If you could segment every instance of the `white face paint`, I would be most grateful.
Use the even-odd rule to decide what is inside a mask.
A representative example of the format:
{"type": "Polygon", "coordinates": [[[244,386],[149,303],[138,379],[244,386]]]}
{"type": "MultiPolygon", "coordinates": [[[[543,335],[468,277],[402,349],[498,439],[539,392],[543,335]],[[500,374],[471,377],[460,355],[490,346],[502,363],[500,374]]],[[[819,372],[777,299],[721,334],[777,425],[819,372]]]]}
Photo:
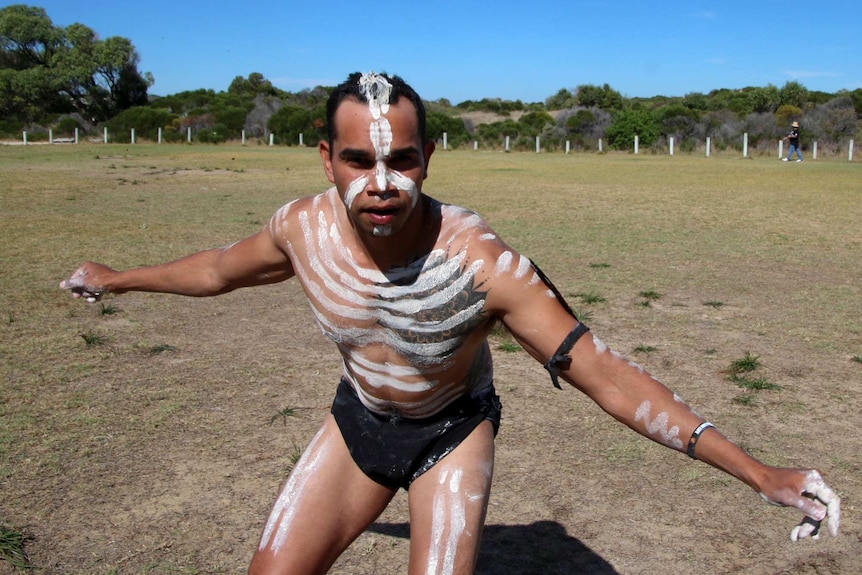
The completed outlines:
{"type": "MultiPolygon", "coordinates": [[[[360,77],[359,90],[367,100],[372,119],[369,128],[369,136],[375,152],[375,165],[373,175],[364,175],[351,182],[345,197],[345,204],[350,208],[358,195],[362,193],[372,181],[379,191],[385,191],[389,183],[406,193],[411,201],[411,207],[415,207],[419,197],[416,183],[402,173],[387,168],[386,161],[390,155],[393,135],[390,123],[384,116],[389,112],[392,86],[382,75],[371,72],[360,77]]],[[[392,233],[392,226],[376,226],[373,231],[374,236],[386,236],[392,233]]]]}

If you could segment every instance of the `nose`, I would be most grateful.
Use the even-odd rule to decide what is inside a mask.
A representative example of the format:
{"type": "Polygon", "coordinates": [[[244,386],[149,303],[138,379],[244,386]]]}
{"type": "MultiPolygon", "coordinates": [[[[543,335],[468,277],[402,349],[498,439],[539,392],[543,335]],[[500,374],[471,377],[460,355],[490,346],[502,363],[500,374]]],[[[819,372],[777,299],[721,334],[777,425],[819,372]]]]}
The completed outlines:
{"type": "Polygon", "coordinates": [[[369,189],[371,192],[382,193],[386,193],[397,192],[391,180],[388,176],[388,170],[384,161],[377,161],[373,173],[369,179],[369,189]]]}

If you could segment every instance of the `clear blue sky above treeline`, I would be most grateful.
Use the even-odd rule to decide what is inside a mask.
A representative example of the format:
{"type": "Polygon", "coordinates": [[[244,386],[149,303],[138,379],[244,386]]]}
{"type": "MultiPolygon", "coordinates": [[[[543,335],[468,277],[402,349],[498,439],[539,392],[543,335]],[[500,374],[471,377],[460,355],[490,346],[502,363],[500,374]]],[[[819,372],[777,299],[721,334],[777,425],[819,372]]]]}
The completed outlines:
{"type": "Polygon", "coordinates": [[[489,97],[540,103],[563,88],[606,83],[626,97],[678,96],[724,88],[760,87],[798,81],[810,90],[832,93],[862,88],[862,50],[859,39],[862,0],[833,0],[826,2],[799,2],[666,0],[659,2],[624,0],[535,0],[530,2],[449,0],[419,2],[383,0],[372,2],[269,0],[43,0],[39,2],[0,2],[0,7],[22,3],[44,8],[56,27],[81,22],[102,37],[122,36],[130,39],[141,57],[138,69],[156,77],[149,93],[162,96],[200,88],[225,91],[235,77],[259,72],[277,87],[293,93],[320,85],[333,87],[354,71],[384,71],[402,76],[427,100],[448,99],[452,104],[489,97]]]}

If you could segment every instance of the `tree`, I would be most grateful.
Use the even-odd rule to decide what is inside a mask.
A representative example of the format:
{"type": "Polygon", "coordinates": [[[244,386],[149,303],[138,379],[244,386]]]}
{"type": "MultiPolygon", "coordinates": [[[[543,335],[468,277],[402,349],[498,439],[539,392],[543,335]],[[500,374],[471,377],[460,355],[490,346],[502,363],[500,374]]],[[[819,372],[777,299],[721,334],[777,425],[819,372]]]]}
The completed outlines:
{"type": "Polygon", "coordinates": [[[781,102],[781,96],[778,88],[771,84],[764,88],[756,88],[749,92],[748,95],[752,111],[758,113],[773,113],[777,109],[781,102]]]}
{"type": "Polygon", "coordinates": [[[53,114],[76,111],[89,118],[104,120],[125,109],[147,103],[147,90],[153,82],[152,74],[141,74],[138,70],[139,57],[130,40],[116,36],[100,41],[93,30],[78,22],[66,28],[54,26],[44,9],[19,4],[0,9],[0,109],[4,116],[17,117],[26,122],[53,114]]]}
{"type": "Polygon", "coordinates": [[[803,108],[808,100],[808,91],[801,83],[794,81],[788,81],[780,90],[780,104],[783,105],[793,106],[799,108],[803,108]]]}
{"type": "Polygon", "coordinates": [[[585,108],[594,107],[605,110],[622,110],[624,103],[623,98],[621,94],[611,88],[607,83],[600,87],[595,85],[582,85],[577,88],[577,104],[585,108]]]}
{"type": "Polygon", "coordinates": [[[611,126],[607,130],[608,143],[614,149],[627,149],[633,146],[635,136],[637,135],[640,144],[646,147],[656,142],[659,136],[659,124],[655,117],[648,109],[642,107],[618,112],[614,115],[611,126]]]}
{"type": "Polygon", "coordinates": [[[550,97],[545,100],[545,107],[549,110],[562,110],[571,108],[577,105],[577,98],[571,91],[565,88],[561,88],[555,95],[550,97]]]}

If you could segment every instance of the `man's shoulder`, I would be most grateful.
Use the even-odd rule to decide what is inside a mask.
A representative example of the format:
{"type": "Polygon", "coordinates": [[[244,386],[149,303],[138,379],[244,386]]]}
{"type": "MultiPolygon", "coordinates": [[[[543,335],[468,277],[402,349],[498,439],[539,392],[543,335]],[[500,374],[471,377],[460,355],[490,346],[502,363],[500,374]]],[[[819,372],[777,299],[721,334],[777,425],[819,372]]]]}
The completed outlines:
{"type": "Polygon", "coordinates": [[[282,232],[289,229],[291,222],[295,222],[300,216],[300,214],[307,214],[310,212],[328,211],[327,206],[334,206],[337,198],[337,193],[333,187],[328,190],[315,195],[310,195],[297,198],[289,201],[280,207],[271,218],[271,223],[272,229],[282,232]]]}
{"type": "Polygon", "coordinates": [[[466,249],[472,258],[479,259],[485,259],[491,256],[495,257],[504,252],[511,252],[512,250],[483,217],[472,209],[457,205],[438,202],[437,206],[439,210],[441,223],[441,239],[454,249],[466,249]]]}

